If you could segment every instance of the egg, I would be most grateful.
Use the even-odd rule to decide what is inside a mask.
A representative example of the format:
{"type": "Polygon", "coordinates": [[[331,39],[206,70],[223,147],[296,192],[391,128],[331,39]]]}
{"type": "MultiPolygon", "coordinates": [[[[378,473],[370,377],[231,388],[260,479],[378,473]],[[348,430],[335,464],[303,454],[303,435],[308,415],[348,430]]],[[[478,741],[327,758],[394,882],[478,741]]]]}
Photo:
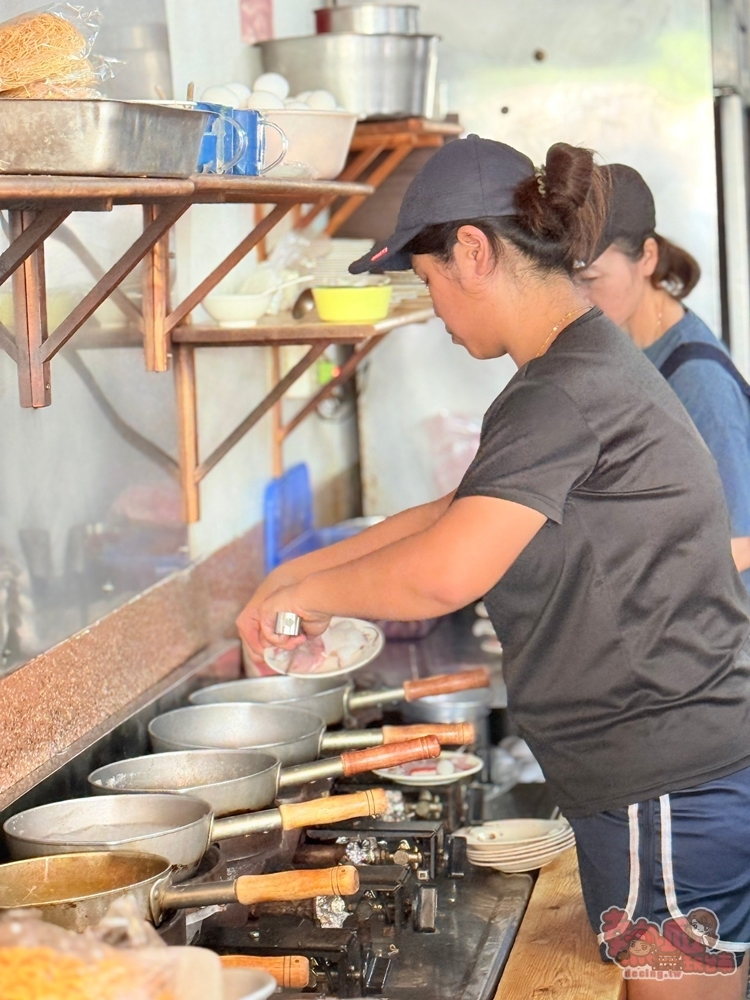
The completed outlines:
{"type": "Polygon", "coordinates": [[[227,86],[211,86],[202,92],[201,99],[202,102],[215,104],[232,107],[238,107],[240,103],[234,90],[227,86]]]}
{"type": "Polygon", "coordinates": [[[305,102],[293,99],[287,99],[284,103],[286,109],[291,110],[310,110],[309,105],[305,102]]]}
{"type": "Polygon", "coordinates": [[[312,109],[319,110],[333,110],[337,107],[337,102],[334,96],[325,90],[318,90],[311,92],[306,101],[312,109]]]}
{"type": "Polygon", "coordinates": [[[244,106],[244,103],[251,94],[251,88],[243,83],[234,82],[223,85],[225,88],[233,91],[234,92],[239,103],[238,106],[244,106]]]}
{"type": "Polygon", "coordinates": [[[302,92],[297,95],[295,99],[298,101],[306,103],[312,91],[308,90],[302,92]]]}
{"type": "Polygon", "coordinates": [[[245,108],[259,111],[264,110],[275,110],[284,108],[284,101],[271,92],[261,90],[252,92],[244,103],[245,108]]]}
{"type": "Polygon", "coordinates": [[[285,77],[278,73],[270,72],[263,74],[256,79],[253,85],[253,91],[260,91],[269,92],[275,95],[283,101],[289,96],[290,90],[290,86],[285,77]]]}
{"type": "Polygon", "coordinates": [[[446,776],[454,774],[456,769],[451,760],[438,760],[436,767],[437,773],[440,775],[446,776]]]}

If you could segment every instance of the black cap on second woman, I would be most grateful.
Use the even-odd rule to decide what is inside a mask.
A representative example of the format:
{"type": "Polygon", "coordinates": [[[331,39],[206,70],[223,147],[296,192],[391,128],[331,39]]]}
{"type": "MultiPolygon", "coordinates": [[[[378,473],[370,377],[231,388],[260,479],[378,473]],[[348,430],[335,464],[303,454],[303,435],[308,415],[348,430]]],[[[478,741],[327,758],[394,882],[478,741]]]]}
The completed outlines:
{"type": "Polygon", "coordinates": [[[608,175],[610,184],[608,212],[604,230],[590,261],[595,260],[613,243],[619,238],[625,238],[641,244],[648,237],[654,233],[656,225],[655,205],[651,191],[640,173],[631,167],[623,164],[610,164],[601,168],[604,174],[608,175]]]}
{"type": "Polygon", "coordinates": [[[390,238],[350,265],[349,271],[356,274],[372,270],[407,270],[411,268],[411,256],[403,248],[427,226],[463,220],[515,215],[515,189],[519,183],[535,173],[535,167],[530,159],[509,145],[472,134],[465,139],[449,142],[435,153],[411,182],[402,201],[395,232],[390,238]]]}

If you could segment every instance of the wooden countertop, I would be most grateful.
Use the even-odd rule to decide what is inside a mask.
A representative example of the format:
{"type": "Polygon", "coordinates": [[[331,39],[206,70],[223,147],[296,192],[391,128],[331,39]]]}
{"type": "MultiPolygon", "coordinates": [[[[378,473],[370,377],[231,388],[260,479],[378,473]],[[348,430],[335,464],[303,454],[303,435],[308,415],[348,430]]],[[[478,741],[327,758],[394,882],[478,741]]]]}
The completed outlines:
{"type": "Polygon", "coordinates": [[[624,1000],[626,991],[621,969],[601,961],[597,944],[586,915],[576,860],[575,848],[571,848],[540,873],[494,1000],[530,1000],[543,997],[548,1000],[624,1000]]]}

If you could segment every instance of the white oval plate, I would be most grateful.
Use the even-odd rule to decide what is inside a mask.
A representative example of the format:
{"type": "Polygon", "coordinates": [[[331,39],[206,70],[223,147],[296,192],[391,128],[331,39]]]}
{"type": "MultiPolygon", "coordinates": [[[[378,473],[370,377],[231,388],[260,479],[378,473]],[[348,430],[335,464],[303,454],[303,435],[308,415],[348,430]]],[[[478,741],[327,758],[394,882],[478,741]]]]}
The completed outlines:
{"type": "Polygon", "coordinates": [[[521,861],[544,854],[565,849],[575,843],[575,838],[571,836],[557,841],[552,845],[547,845],[522,851],[486,851],[467,848],[467,855],[470,859],[484,862],[503,861],[521,861]]]}
{"type": "Polygon", "coordinates": [[[357,649],[357,643],[349,641],[341,644],[340,648],[343,654],[343,663],[333,648],[326,658],[330,663],[326,667],[326,660],[315,670],[294,669],[293,656],[308,647],[308,642],[291,651],[269,646],[264,652],[264,659],[267,665],[277,673],[293,676],[309,676],[313,677],[343,675],[358,670],[371,662],[381,653],[385,643],[385,637],[380,627],[371,622],[353,618],[333,617],[329,627],[321,638],[324,644],[329,643],[334,644],[336,639],[337,626],[345,626],[351,634],[358,633],[361,640],[361,647],[357,649]]]}
{"type": "Polygon", "coordinates": [[[509,844],[520,845],[525,844],[548,843],[558,837],[567,835],[571,829],[566,820],[511,819],[487,822],[481,825],[463,829],[461,835],[466,837],[467,843],[472,846],[497,846],[509,844]]]}
{"type": "Polygon", "coordinates": [[[451,784],[473,775],[482,770],[484,762],[473,754],[443,750],[439,757],[422,761],[416,761],[387,768],[377,769],[372,773],[397,783],[414,787],[431,787],[451,784]],[[433,773],[410,773],[415,769],[421,770],[436,767],[442,762],[449,762],[456,770],[449,774],[433,773]]]}

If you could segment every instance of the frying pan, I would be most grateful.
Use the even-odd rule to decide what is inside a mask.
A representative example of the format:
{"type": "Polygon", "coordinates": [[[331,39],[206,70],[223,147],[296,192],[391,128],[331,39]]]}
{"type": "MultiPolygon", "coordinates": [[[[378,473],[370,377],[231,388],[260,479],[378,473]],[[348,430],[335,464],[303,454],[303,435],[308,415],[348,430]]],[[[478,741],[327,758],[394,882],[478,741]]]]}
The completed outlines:
{"type": "Polygon", "coordinates": [[[312,712],[280,705],[228,703],[179,708],[154,718],[148,726],[152,747],[157,752],[205,748],[228,749],[257,749],[277,756],[285,768],[315,760],[323,751],[336,752],[348,749],[370,747],[438,734],[437,739],[450,745],[463,745],[474,732],[459,724],[444,727],[431,724],[401,727],[393,726],[380,729],[348,730],[327,734],[321,717],[312,712]]]}
{"type": "Polygon", "coordinates": [[[13,860],[86,851],[131,851],[165,857],[174,868],[173,881],[182,881],[193,875],[211,842],[276,829],[288,830],[362,816],[378,815],[388,810],[385,790],[374,789],[347,795],[340,795],[280,806],[272,810],[215,819],[209,803],[192,796],[150,793],[72,799],[31,808],[8,819],[3,826],[10,855],[13,860]]]}
{"type": "Polygon", "coordinates": [[[230,702],[241,702],[282,704],[317,712],[328,726],[341,722],[346,714],[362,709],[403,701],[412,702],[426,697],[452,693],[465,690],[490,687],[490,673],[485,667],[472,670],[407,681],[400,687],[376,691],[355,691],[352,684],[339,681],[333,686],[329,677],[283,676],[249,678],[208,686],[192,693],[189,699],[192,705],[203,705],[230,702]]]}
{"type": "Polygon", "coordinates": [[[119,852],[90,852],[34,858],[0,865],[0,910],[34,906],[48,922],[79,932],[101,920],[114,900],[128,893],[134,896],[141,916],[157,925],[168,910],[238,902],[250,906],[263,902],[311,898],[320,895],[350,895],[358,891],[359,879],[356,868],[349,866],[240,877],[233,881],[217,882],[193,886],[174,886],[169,860],[155,855],[119,852]]]}
{"type": "Polygon", "coordinates": [[[272,804],[279,791],[320,779],[354,775],[385,766],[428,758],[441,748],[425,738],[352,752],[282,770],[278,758],[270,754],[251,750],[200,749],[168,752],[133,758],[106,765],[92,772],[87,778],[95,794],[113,794],[125,792],[174,792],[196,796],[208,802],[217,816],[262,809],[272,804]],[[392,763],[381,764],[384,759],[392,763]]]}

